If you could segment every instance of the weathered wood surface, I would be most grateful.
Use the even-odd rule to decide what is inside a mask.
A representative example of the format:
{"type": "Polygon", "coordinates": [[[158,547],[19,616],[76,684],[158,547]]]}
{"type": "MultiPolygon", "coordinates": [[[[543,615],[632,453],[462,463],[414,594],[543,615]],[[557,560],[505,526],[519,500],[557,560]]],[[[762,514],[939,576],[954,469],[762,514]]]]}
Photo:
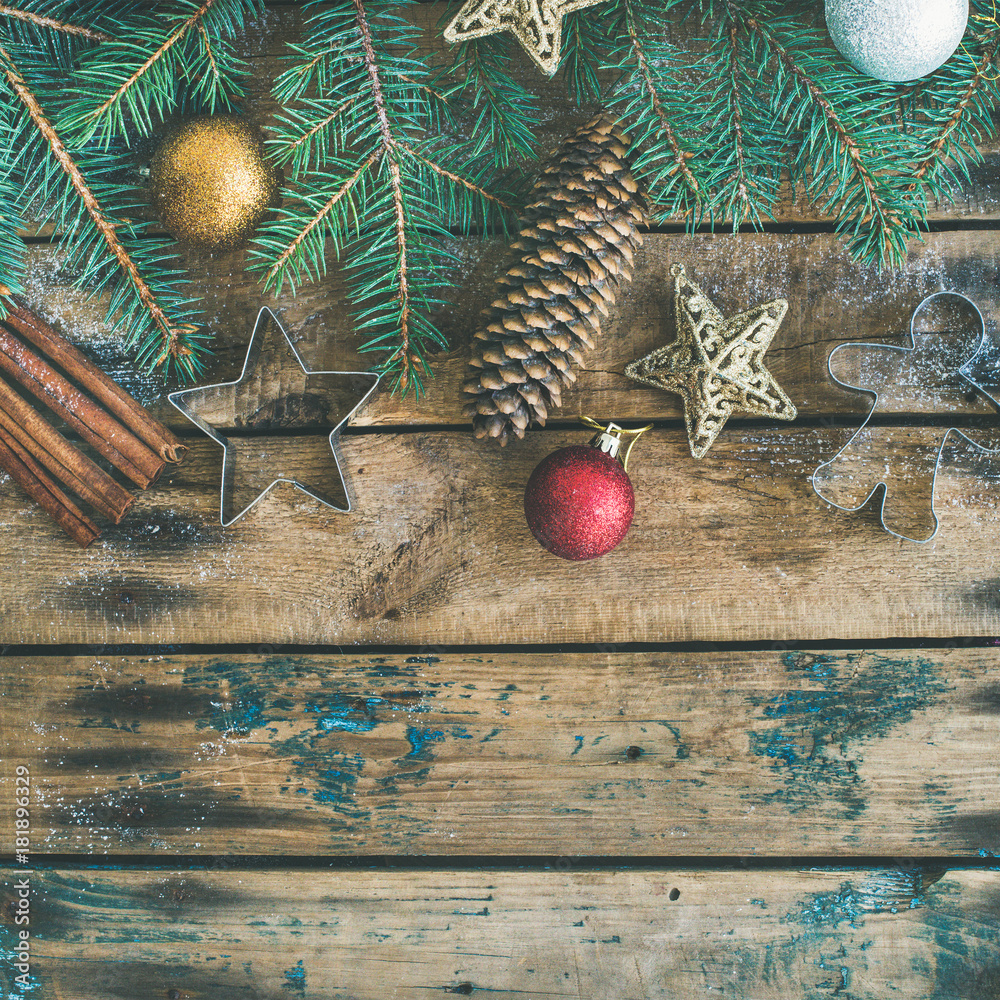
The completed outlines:
{"type": "Polygon", "coordinates": [[[45,657],[10,654],[1,660],[3,764],[0,852],[13,853],[15,768],[30,771],[32,848],[35,853],[348,855],[419,854],[706,856],[924,856],[1000,854],[1000,652],[993,648],[853,652],[650,653],[293,655],[289,654],[45,657]]]}
{"type": "MultiPolygon", "coordinates": [[[[765,361],[804,417],[841,414],[859,421],[870,407],[870,396],[840,388],[828,377],[827,358],[834,347],[849,340],[904,342],[915,307],[930,292],[953,289],[971,297],[983,311],[993,333],[1000,300],[992,232],[930,234],[912,253],[904,273],[883,276],[851,262],[834,236],[757,234],[701,236],[651,234],[637,256],[635,280],[621,294],[620,306],[580,370],[578,382],[550,418],[553,425],[584,414],[618,420],[680,420],[683,414],[679,396],[636,384],[623,375],[625,365],[675,337],[671,265],[680,262],[727,316],[779,296],[791,304],[765,361]]],[[[299,347],[307,365],[315,369],[365,370],[372,358],[360,353],[343,289],[335,270],[325,282],[303,287],[296,298],[263,296],[244,269],[245,255],[238,251],[221,254],[189,254],[193,286],[204,303],[206,323],[216,334],[213,358],[208,359],[203,382],[238,379],[256,314],[263,304],[273,308],[299,347]]],[[[453,293],[454,309],[441,320],[453,349],[432,359],[435,374],[423,399],[392,397],[384,387],[351,422],[357,426],[464,425],[462,384],[467,372],[468,344],[481,309],[493,299],[493,279],[506,268],[506,251],[500,240],[455,242],[462,268],[453,293]]],[[[51,248],[33,247],[28,299],[37,312],[96,357],[100,364],[163,419],[184,433],[194,429],[166,401],[162,375],[140,376],[101,324],[104,305],[67,286],[51,248]]],[[[918,390],[908,412],[966,415],[994,414],[996,408],[955,384],[918,390]]],[[[962,344],[971,345],[979,328],[959,315],[949,328],[956,331],[957,349],[942,353],[942,365],[959,360],[962,344]]]]}
{"type": "MultiPolygon", "coordinates": [[[[193,440],[189,458],[140,499],[131,515],[86,552],[74,551],[40,511],[9,490],[0,500],[0,548],[10,556],[0,563],[0,642],[316,643],[445,644],[803,640],[1000,634],[997,495],[998,457],[953,438],[936,485],[941,532],[925,546],[899,540],[882,530],[875,505],[856,515],[834,510],[814,494],[808,477],[846,441],[849,428],[726,428],[709,455],[699,462],[692,459],[682,430],[647,433],[629,465],[638,500],[634,524],[620,548],[595,562],[571,563],[550,556],[533,541],[523,518],[523,489],[532,468],[552,450],[581,440],[580,430],[539,433],[508,453],[484,448],[467,433],[351,434],[339,447],[356,506],[351,514],[337,514],[289,486],[279,486],[232,529],[218,527],[221,449],[207,438],[193,440]]],[[[325,435],[252,439],[301,480],[333,490],[334,467],[325,435]]],[[[943,428],[900,428],[887,450],[903,477],[930,471],[943,428]]],[[[903,486],[920,502],[915,483],[903,486]]]]}
{"type": "MultiPolygon", "coordinates": [[[[0,848],[14,849],[14,768],[31,771],[31,855],[215,856],[212,871],[30,871],[33,995],[47,1000],[425,997],[430,992],[528,997],[692,997],[994,1000],[1000,993],[1000,885],[997,871],[919,870],[912,860],[1000,854],[997,649],[914,649],[929,637],[1000,636],[999,459],[954,439],[938,483],[939,537],[922,547],[886,535],[872,506],[857,515],[834,511],[812,493],[808,475],[842,445],[870,406],[867,397],[838,389],[826,372],[829,351],[846,340],[902,341],[912,309],[925,294],[950,287],[974,298],[994,329],[999,300],[994,232],[972,230],[1000,219],[1000,144],[991,142],[956,204],[932,209],[939,226],[896,276],[857,267],[813,210],[783,191],[778,233],[731,235],[650,234],[619,309],[552,425],[587,415],[662,425],[639,445],[630,467],[638,499],[635,524],[620,549],[594,564],[567,564],[543,553],[523,525],[523,484],[541,457],[587,433],[557,425],[505,453],[473,443],[460,409],[468,339],[506,259],[501,241],[456,240],[455,305],[441,321],[452,342],[423,401],[376,395],[339,448],[357,510],[345,517],[283,486],[231,530],[218,527],[220,451],[168,406],[160,379],[137,376],[100,321],[104,305],[70,289],[53,246],[30,246],[29,301],[193,443],[192,453],[91,550],[80,554],[4,479],[0,484],[0,643],[72,643],[85,656],[44,656],[8,648],[0,658],[0,848]],[[726,314],[780,295],[791,305],[766,362],[802,414],[796,426],[732,421],[705,461],[689,458],[678,398],[627,382],[624,365],[674,336],[669,267],[680,262],[726,314]],[[436,870],[306,870],[305,856],[438,855],[436,870]],[[761,856],[897,858],[895,869],[805,872],[752,868],[761,856]],[[551,870],[454,870],[456,855],[559,855],[551,870]],[[622,643],[766,642],[766,652],[633,652],[622,643]],[[672,871],[666,857],[742,856],[746,872],[672,871]],[[893,649],[797,652],[790,643],[830,639],[893,639],[893,649]],[[303,870],[214,870],[247,853],[298,857],[303,870]],[[272,643],[402,645],[408,652],[278,652],[272,643]],[[119,657],[116,643],[207,644],[209,652],[119,657]],[[587,870],[575,854],[648,858],[648,870],[587,870]],[[518,653],[515,643],[588,644],[575,653],[518,653]],[[257,652],[222,655],[223,643],[249,643],[257,652]]],[[[258,307],[272,305],[313,368],[364,368],[339,275],[278,300],[261,295],[240,253],[187,253],[184,257],[218,347],[204,381],[236,377],[258,307]]],[[[921,378],[894,411],[899,427],[887,452],[918,504],[920,471],[952,419],[988,446],[1000,446],[993,407],[955,385],[921,378]]],[[[266,90],[302,20],[296,5],[279,5],[247,37],[249,113],[266,127],[275,109],[266,90]]],[[[522,79],[540,95],[539,148],[549,148],[586,116],[516,55],[522,79]]],[[[260,440],[320,487],[334,481],[326,436],[298,432],[260,440]]],[[[13,992],[18,866],[0,878],[0,993],[13,992]]],[[[446,54],[435,30],[442,5],[420,7],[426,53],[446,54]]],[[[950,371],[961,343],[941,344],[950,371]]]]}
{"type": "MultiPolygon", "coordinates": [[[[996,871],[846,870],[798,872],[584,871],[499,871],[192,871],[138,872],[46,871],[31,874],[31,972],[38,996],[71,1000],[130,1000],[134,997],[297,1000],[410,1000],[436,994],[508,998],[690,998],[719,995],[750,1000],[818,1000],[836,995],[861,1000],[909,997],[931,1000],[994,1000],[1000,990],[1000,876],[996,871]]],[[[0,932],[8,951],[15,932],[6,904],[0,932]]],[[[7,900],[22,870],[5,871],[7,900]]],[[[10,983],[13,968],[5,962],[0,981],[10,983]]]]}

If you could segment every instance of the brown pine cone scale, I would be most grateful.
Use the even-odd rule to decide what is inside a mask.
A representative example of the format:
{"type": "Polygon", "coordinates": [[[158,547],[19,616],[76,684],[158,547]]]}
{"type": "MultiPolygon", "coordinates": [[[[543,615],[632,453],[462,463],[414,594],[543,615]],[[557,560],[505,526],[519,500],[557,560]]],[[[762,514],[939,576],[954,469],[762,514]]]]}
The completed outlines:
{"type": "Polygon", "coordinates": [[[621,283],[630,281],[634,249],[642,244],[638,229],[646,220],[642,197],[625,158],[630,138],[612,118],[602,114],[566,139],[534,188],[532,199],[519,223],[519,236],[511,247],[517,259],[498,281],[498,296],[483,313],[482,323],[472,340],[471,372],[462,390],[471,397],[464,410],[472,419],[476,438],[496,438],[504,446],[512,435],[521,439],[532,422],[543,426],[550,412],[561,405],[563,390],[577,381],[573,369],[596,341],[602,319],[609,316],[621,283]]]}

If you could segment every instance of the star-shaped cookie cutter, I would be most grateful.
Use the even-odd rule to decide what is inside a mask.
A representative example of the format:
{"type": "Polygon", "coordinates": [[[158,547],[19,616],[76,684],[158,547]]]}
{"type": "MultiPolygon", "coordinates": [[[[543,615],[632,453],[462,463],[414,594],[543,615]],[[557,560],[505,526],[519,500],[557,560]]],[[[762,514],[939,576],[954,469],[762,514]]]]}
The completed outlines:
{"type": "Polygon", "coordinates": [[[288,483],[319,502],[339,512],[346,513],[352,511],[352,504],[336,450],[335,439],[348,420],[368,400],[379,384],[380,375],[370,372],[342,371],[314,371],[307,368],[294,344],[273,312],[264,306],[258,314],[240,377],[234,381],[218,383],[170,393],[168,399],[182,414],[221,446],[224,452],[221,488],[220,522],[225,527],[229,527],[249,511],[278,483],[288,483]],[[256,370],[265,336],[271,323],[280,333],[302,371],[308,376],[340,376],[372,382],[358,400],[330,431],[329,441],[337,474],[346,505],[342,506],[329,497],[294,478],[278,476],[248,504],[236,514],[232,514],[235,483],[235,461],[232,444],[225,434],[202,418],[188,401],[212,391],[239,386],[256,370]]]}
{"type": "Polygon", "coordinates": [[[1000,399],[992,382],[988,387],[975,373],[983,364],[984,357],[990,346],[986,322],[977,304],[962,293],[944,290],[926,296],[918,305],[911,316],[909,334],[910,346],[855,342],[839,345],[830,353],[827,364],[829,375],[834,382],[844,388],[862,392],[874,396],[872,406],[864,421],[834,457],[818,466],[810,478],[810,483],[818,497],[835,508],[850,513],[862,510],[881,487],[883,492],[879,513],[880,522],[884,530],[893,536],[920,544],[930,542],[939,532],[939,520],[934,503],[938,476],[949,437],[954,433],[982,452],[1000,454],[1000,449],[988,449],[955,426],[944,431],[936,456],[930,485],[932,532],[925,538],[918,538],[893,530],[886,521],[885,510],[890,488],[887,477],[880,478],[858,506],[848,507],[837,503],[823,494],[817,482],[820,470],[831,467],[846,453],[865,430],[878,407],[882,393],[867,387],[853,385],[837,377],[833,370],[834,356],[843,348],[862,348],[867,347],[913,354],[917,349],[913,333],[916,319],[925,306],[936,299],[950,297],[959,299],[971,306],[979,320],[980,328],[972,353],[953,373],[961,378],[1000,409],[1000,399]]]}

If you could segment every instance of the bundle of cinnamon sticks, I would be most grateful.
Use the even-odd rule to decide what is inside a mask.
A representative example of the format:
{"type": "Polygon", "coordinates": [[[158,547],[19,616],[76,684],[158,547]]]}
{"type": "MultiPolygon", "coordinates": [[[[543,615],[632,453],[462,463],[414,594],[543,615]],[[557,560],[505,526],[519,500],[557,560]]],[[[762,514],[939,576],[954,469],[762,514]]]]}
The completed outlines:
{"type": "MultiPolygon", "coordinates": [[[[0,466],[83,548],[100,536],[100,531],[67,494],[67,488],[113,523],[119,523],[136,500],[133,494],[54,427],[32,404],[38,400],[141,490],[156,482],[167,462],[179,463],[187,446],[83,354],[25,306],[8,297],[8,316],[0,322],[0,466]]],[[[0,285],[0,294],[9,294],[0,285]]]]}

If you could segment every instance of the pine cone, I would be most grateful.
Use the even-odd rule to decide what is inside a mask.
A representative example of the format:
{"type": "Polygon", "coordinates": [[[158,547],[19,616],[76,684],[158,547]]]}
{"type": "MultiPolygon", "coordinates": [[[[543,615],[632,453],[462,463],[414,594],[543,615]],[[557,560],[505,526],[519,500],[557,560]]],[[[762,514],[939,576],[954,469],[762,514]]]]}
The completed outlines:
{"type": "Polygon", "coordinates": [[[504,446],[511,433],[522,439],[531,421],[543,425],[551,408],[560,407],[562,390],[577,380],[572,368],[593,345],[621,282],[631,280],[632,250],[643,242],[636,228],[646,217],[638,187],[625,159],[630,138],[613,119],[602,114],[565,140],[533,190],[533,198],[519,223],[519,239],[511,245],[519,258],[498,281],[500,295],[483,313],[483,325],[474,336],[470,364],[474,371],[462,390],[476,398],[465,405],[466,416],[472,416],[476,438],[497,437],[504,446]]]}

